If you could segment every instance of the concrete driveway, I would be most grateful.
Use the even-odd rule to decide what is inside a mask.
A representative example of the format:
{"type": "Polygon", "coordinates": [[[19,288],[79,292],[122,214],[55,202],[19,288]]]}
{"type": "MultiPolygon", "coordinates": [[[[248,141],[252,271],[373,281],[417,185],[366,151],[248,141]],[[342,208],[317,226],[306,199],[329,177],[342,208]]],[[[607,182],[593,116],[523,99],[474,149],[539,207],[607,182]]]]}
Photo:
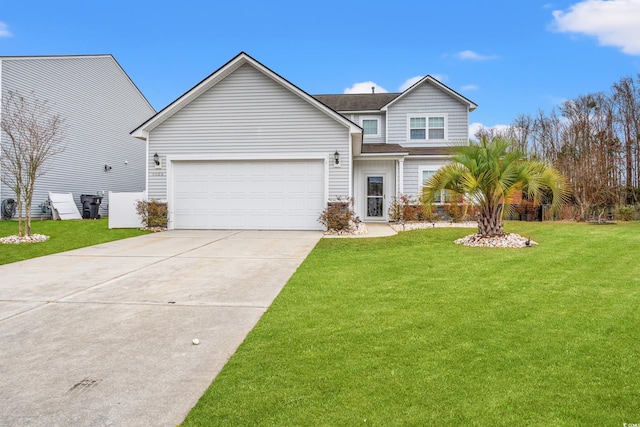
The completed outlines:
{"type": "Polygon", "coordinates": [[[12,264],[0,266],[0,426],[173,426],[180,423],[281,290],[284,285],[322,236],[322,232],[266,231],[170,231],[122,240],[12,264]],[[193,338],[199,339],[200,345],[192,345],[193,338]]]}

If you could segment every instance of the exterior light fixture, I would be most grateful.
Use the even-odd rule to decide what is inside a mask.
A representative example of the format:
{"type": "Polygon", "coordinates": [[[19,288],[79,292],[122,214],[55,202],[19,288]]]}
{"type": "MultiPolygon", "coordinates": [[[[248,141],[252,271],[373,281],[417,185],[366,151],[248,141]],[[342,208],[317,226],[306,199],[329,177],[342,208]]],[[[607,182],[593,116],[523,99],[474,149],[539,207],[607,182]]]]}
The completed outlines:
{"type": "Polygon", "coordinates": [[[334,165],[336,166],[340,165],[340,155],[338,151],[335,151],[334,156],[334,165]]]}
{"type": "Polygon", "coordinates": [[[153,157],[156,167],[160,166],[160,159],[158,153],[156,152],[153,157]]]}

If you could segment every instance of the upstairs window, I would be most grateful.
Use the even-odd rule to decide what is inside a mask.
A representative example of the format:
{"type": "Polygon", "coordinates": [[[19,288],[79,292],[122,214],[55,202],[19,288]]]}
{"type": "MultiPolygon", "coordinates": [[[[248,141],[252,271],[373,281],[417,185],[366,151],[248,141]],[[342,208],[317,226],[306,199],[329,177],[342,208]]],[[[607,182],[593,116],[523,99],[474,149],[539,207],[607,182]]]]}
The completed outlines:
{"type": "Polygon", "coordinates": [[[380,119],[376,117],[377,118],[363,118],[361,121],[361,125],[363,129],[363,133],[365,136],[380,137],[380,119]]]}
{"type": "Polygon", "coordinates": [[[428,139],[432,140],[436,139],[445,140],[445,120],[443,116],[439,116],[437,117],[429,117],[428,122],[429,120],[429,127],[428,131],[429,137],[428,139]]]}
{"type": "Polygon", "coordinates": [[[427,140],[432,141],[442,141],[446,140],[446,115],[423,115],[419,116],[409,116],[409,141],[423,141],[427,140]]]}
{"type": "Polygon", "coordinates": [[[426,140],[426,117],[410,117],[410,140],[426,140]]]}

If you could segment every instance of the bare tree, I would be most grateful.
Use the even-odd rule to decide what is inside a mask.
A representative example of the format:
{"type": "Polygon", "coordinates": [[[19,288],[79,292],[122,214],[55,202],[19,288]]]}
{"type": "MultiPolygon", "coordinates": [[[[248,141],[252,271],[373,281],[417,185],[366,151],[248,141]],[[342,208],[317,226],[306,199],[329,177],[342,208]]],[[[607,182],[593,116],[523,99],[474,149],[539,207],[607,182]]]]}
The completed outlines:
{"type": "Polygon", "coordinates": [[[46,172],[47,162],[55,155],[65,149],[62,145],[64,137],[63,119],[59,114],[52,111],[47,101],[36,98],[33,92],[26,96],[14,91],[8,91],[1,105],[2,116],[0,122],[0,128],[5,137],[0,140],[0,149],[1,179],[16,195],[18,218],[18,236],[23,236],[23,210],[25,216],[24,235],[31,236],[31,221],[32,201],[36,180],[46,172]]]}
{"type": "Polygon", "coordinates": [[[619,133],[624,145],[624,155],[625,167],[624,172],[625,181],[626,203],[637,203],[637,194],[632,188],[640,186],[638,155],[640,146],[640,90],[632,78],[628,77],[624,77],[618,82],[613,84],[612,89],[613,93],[612,98],[617,113],[616,118],[620,129],[619,133]]]}

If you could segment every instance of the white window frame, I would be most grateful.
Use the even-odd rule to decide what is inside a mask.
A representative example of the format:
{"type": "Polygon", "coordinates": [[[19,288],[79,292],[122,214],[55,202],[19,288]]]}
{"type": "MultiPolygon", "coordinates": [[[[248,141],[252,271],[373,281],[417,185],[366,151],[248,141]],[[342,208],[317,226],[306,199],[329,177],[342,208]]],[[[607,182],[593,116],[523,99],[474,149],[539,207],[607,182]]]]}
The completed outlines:
{"type": "Polygon", "coordinates": [[[448,140],[448,115],[445,113],[417,113],[415,114],[408,114],[406,123],[407,129],[407,142],[443,142],[448,140]],[[429,139],[429,118],[444,118],[444,139],[429,139]],[[425,118],[425,139],[411,139],[411,118],[425,118]]]}
{"type": "Polygon", "coordinates": [[[360,125],[363,129],[363,137],[368,138],[377,138],[381,137],[381,117],[379,116],[361,116],[360,119],[360,125]],[[364,126],[363,122],[366,120],[375,120],[377,123],[377,133],[375,134],[365,134],[364,131],[364,126]]]}
{"type": "MultiPolygon", "coordinates": [[[[424,187],[423,174],[425,171],[432,172],[437,172],[442,166],[423,165],[418,167],[418,199],[422,195],[423,187],[424,187]]],[[[433,203],[439,205],[444,204],[446,199],[445,190],[442,190],[440,196],[440,201],[433,203]]]]}

